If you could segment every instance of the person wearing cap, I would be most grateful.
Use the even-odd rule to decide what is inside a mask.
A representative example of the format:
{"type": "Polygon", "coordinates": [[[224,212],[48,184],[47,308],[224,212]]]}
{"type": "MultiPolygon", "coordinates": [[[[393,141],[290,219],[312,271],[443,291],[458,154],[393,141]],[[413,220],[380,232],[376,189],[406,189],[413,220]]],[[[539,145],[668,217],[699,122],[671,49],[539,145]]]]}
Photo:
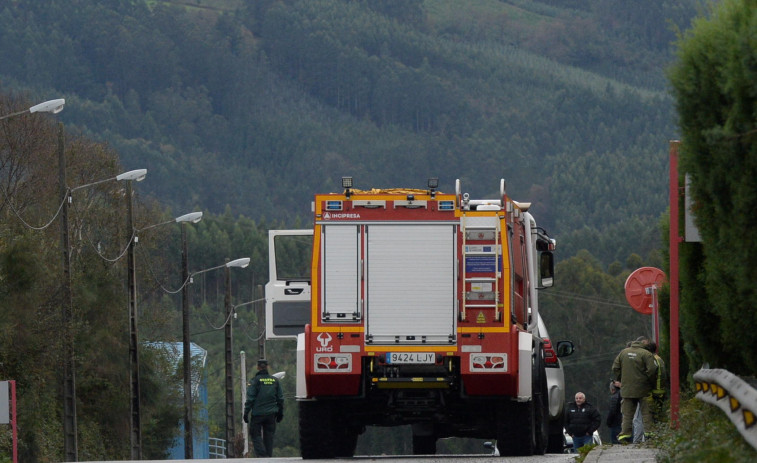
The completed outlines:
{"type": "Polygon", "coordinates": [[[250,424],[250,432],[255,455],[260,458],[267,457],[272,457],[273,449],[273,440],[277,423],[282,421],[284,414],[284,404],[282,387],[278,379],[268,373],[268,360],[260,359],[257,363],[257,372],[253,379],[248,382],[243,418],[244,422],[250,424]]]}
{"type": "Polygon", "coordinates": [[[620,352],[613,362],[612,369],[614,380],[622,383],[621,394],[622,399],[621,410],[623,415],[621,432],[618,437],[619,443],[624,444],[631,443],[633,436],[633,417],[638,405],[642,419],[644,431],[652,430],[652,419],[648,402],[644,399],[652,392],[658,368],[653,355],[646,347],[649,341],[646,337],[641,336],[620,352]]]}

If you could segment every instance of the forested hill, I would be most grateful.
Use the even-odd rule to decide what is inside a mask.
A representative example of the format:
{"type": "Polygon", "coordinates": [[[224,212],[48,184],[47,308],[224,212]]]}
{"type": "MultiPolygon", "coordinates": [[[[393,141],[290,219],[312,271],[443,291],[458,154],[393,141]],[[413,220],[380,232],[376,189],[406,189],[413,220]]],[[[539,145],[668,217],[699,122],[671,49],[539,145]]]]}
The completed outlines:
{"type": "Polygon", "coordinates": [[[453,191],[456,177],[473,196],[495,195],[501,177],[508,181],[508,192],[517,200],[533,202],[536,217],[558,237],[566,257],[585,247],[606,263],[636,252],[643,255],[654,246],[655,226],[666,205],[667,140],[676,136],[674,108],[667,92],[664,73],[677,27],[686,28],[702,0],[607,0],[385,0],[184,0],[175,2],[126,0],[0,1],[0,85],[3,91],[19,92],[34,100],[66,97],[66,109],[59,116],[68,128],[111,143],[126,168],[147,168],[150,174],[139,190],[179,211],[195,207],[220,214],[228,206],[234,214],[287,222],[306,221],[313,193],[338,190],[340,176],[353,175],[356,187],[424,187],[427,177],[439,176],[441,191],[453,191]]]}

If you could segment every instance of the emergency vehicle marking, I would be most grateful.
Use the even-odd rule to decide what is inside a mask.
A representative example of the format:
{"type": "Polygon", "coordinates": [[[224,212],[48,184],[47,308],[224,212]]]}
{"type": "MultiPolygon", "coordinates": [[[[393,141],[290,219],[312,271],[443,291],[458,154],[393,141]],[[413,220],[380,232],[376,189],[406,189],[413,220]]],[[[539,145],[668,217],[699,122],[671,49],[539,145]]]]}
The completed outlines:
{"type": "Polygon", "coordinates": [[[332,339],[332,336],[328,333],[320,333],[316,339],[322,344],[315,350],[318,352],[333,352],[333,346],[328,346],[332,339]]]}
{"type": "Polygon", "coordinates": [[[331,213],[327,212],[323,214],[323,220],[340,219],[360,219],[361,217],[359,213],[331,213]]]}

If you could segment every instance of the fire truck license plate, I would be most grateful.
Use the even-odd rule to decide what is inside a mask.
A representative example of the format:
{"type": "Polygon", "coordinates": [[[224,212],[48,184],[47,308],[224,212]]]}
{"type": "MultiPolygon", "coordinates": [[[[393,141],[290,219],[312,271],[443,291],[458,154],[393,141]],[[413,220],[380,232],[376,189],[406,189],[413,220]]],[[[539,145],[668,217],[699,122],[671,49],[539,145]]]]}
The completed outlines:
{"type": "Polygon", "coordinates": [[[435,364],[435,353],[403,352],[393,352],[387,354],[387,363],[398,364],[435,364]]]}

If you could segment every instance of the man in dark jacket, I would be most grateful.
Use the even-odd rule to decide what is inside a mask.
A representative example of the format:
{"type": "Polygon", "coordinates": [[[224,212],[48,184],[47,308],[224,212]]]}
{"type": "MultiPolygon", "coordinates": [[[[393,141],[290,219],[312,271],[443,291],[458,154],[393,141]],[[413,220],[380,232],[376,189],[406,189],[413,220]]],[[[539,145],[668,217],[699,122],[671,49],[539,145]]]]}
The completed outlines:
{"type": "Polygon", "coordinates": [[[577,451],[580,447],[593,443],[593,434],[599,427],[601,423],[601,417],[599,412],[596,408],[586,401],[584,393],[578,392],[575,396],[575,402],[570,403],[567,407],[565,413],[565,428],[567,432],[573,439],[573,450],[577,451]]]}
{"type": "Polygon", "coordinates": [[[621,434],[617,437],[621,444],[630,443],[633,436],[633,417],[638,405],[642,417],[643,429],[648,432],[652,429],[652,420],[647,397],[653,390],[658,368],[654,356],[646,347],[648,340],[644,337],[639,337],[636,341],[632,342],[630,346],[622,350],[614,360],[612,370],[615,380],[620,382],[622,386],[621,393],[622,401],[621,408],[623,416],[621,434]]]}
{"type": "Polygon", "coordinates": [[[255,376],[248,384],[243,419],[245,423],[250,423],[250,432],[256,457],[272,457],[273,445],[273,439],[277,423],[283,419],[284,407],[283,392],[279,380],[268,373],[268,363],[264,358],[257,361],[258,371],[255,376]]]}
{"type": "Polygon", "coordinates": [[[611,380],[610,385],[610,395],[608,407],[608,414],[606,420],[606,424],[610,430],[611,442],[613,444],[619,444],[618,437],[620,433],[622,426],[621,398],[620,391],[620,383],[611,380]]]}

